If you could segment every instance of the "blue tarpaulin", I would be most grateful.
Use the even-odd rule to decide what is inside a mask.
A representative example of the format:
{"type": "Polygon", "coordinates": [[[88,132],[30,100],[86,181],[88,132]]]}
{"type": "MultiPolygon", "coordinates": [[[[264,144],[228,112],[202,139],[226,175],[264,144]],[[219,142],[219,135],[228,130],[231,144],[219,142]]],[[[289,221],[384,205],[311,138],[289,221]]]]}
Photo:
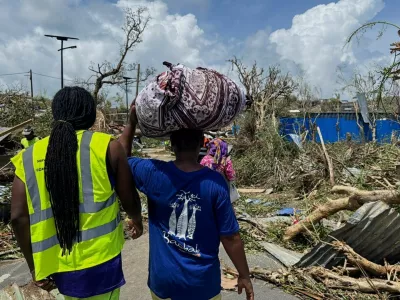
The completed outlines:
{"type": "MultiPolygon", "coordinates": [[[[281,129],[281,133],[286,136],[300,133],[306,130],[313,133],[312,126],[314,124],[320,128],[323,138],[326,143],[332,143],[340,141],[345,141],[348,134],[350,134],[353,141],[372,141],[372,130],[369,124],[363,122],[363,118],[359,114],[358,123],[357,125],[357,117],[355,113],[347,113],[343,114],[331,113],[326,113],[306,118],[298,117],[282,118],[280,119],[281,129]],[[360,125],[364,130],[360,130],[360,125]]],[[[383,117],[376,120],[376,140],[381,143],[390,142],[392,133],[394,133],[399,139],[400,135],[400,122],[393,119],[383,117]]],[[[315,140],[319,143],[319,138],[317,134],[315,140]]],[[[313,138],[309,133],[308,138],[309,139],[313,138]]]]}

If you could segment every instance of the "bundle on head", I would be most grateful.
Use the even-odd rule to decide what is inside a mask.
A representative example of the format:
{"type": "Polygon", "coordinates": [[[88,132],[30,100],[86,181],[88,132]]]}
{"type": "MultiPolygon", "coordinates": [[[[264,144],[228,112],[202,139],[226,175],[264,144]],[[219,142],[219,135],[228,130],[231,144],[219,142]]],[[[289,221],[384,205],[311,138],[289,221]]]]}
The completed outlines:
{"type": "Polygon", "coordinates": [[[46,186],[49,192],[51,205],[54,217],[58,240],[60,245],[63,250],[63,255],[70,252],[74,243],[78,239],[79,225],[79,190],[78,173],[76,157],[78,145],[76,130],[87,130],[94,124],[96,117],[96,107],[94,99],[90,93],[84,89],[79,87],[65,87],[58,92],[54,97],[52,104],[52,112],[54,120],[52,131],[49,140],[45,162],[45,178],[46,186]]]}
{"type": "Polygon", "coordinates": [[[239,114],[244,108],[246,102],[246,98],[242,89],[232,80],[226,76],[210,69],[202,68],[192,69],[182,65],[173,65],[164,61],[169,70],[160,74],[151,80],[138,95],[135,102],[137,115],[140,128],[142,132],[145,136],[158,138],[170,136],[171,133],[180,129],[199,129],[205,131],[219,128],[223,128],[231,123],[239,114]]]}

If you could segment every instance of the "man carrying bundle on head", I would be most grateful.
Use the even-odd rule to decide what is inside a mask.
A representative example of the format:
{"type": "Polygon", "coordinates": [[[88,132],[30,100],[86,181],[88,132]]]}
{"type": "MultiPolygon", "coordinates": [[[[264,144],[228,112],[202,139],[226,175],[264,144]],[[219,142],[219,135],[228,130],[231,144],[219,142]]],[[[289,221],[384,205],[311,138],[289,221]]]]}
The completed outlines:
{"type": "MultiPolygon", "coordinates": [[[[221,272],[218,256],[220,241],[239,273],[238,284],[239,295],[245,289],[247,300],[254,300],[254,294],[242,241],[239,234],[239,226],[234,214],[226,181],[220,174],[198,163],[199,153],[204,141],[203,130],[213,128],[202,128],[201,123],[213,124],[217,118],[225,119],[217,113],[240,111],[240,94],[234,83],[216,72],[204,69],[190,70],[181,66],[171,68],[171,72],[163,73],[140,93],[131,109],[130,120],[119,140],[127,153],[131,157],[131,145],[138,122],[143,134],[152,137],[170,137],[171,145],[176,157],[175,161],[168,162],[132,157],[128,159],[137,189],[148,196],[149,216],[149,231],[150,247],[148,284],[153,299],[188,300],[214,300],[221,299],[221,272]],[[229,99],[213,99],[220,89],[228,90],[228,83],[233,92],[226,94],[229,99]],[[207,99],[216,106],[232,105],[216,112],[203,106],[207,99]],[[205,83],[209,80],[219,85],[206,89],[205,83]],[[185,128],[182,123],[192,123],[191,128],[185,128]],[[189,110],[192,104],[197,105],[196,110],[189,110]],[[212,114],[207,116],[198,110],[212,114]]],[[[226,122],[235,115],[225,117],[226,122]]]]}
{"type": "Polygon", "coordinates": [[[96,104],[91,94],[81,87],[65,87],[56,94],[52,103],[52,110],[54,121],[51,135],[37,142],[11,159],[17,170],[12,189],[11,214],[12,224],[17,241],[30,269],[35,284],[48,291],[57,287],[61,294],[65,295],[65,299],[119,299],[119,289],[125,282],[122,270],[121,252],[124,242],[124,236],[117,195],[124,209],[131,218],[132,234],[134,239],[142,234],[141,208],[140,200],[136,190],[124,151],[119,142],[106,134],[88,131],[96,120],[96,104]]]}

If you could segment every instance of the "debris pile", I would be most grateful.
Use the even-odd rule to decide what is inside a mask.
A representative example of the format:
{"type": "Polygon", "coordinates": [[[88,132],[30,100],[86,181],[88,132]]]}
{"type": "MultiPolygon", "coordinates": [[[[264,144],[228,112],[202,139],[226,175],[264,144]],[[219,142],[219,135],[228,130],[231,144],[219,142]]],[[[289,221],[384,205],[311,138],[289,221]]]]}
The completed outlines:
{"type": "Polygon", "coordinates": [[[20,287],[16,283],[0,291],[0,299],[5,300],[26,300],[30,299],[35,300],[39,300],[44,299],[49,300],[53,299],[60,300],[64,300],[64,296],[61,295],[58,290],[52,290],[50,293],[36,286],[32,283],[28,283],[30,284],[20,287]]]}
{"type": "MultiPolygon", "coordinates": [[[[275,244],[280,242],[288,248],[289,243],[298,243],[299,240],[289,242],[284,240],[285,223],[281,222],[274,225],[265,222],[262,218],[249,216],[245,218],[239,215],[238,219],[243,228],[242,232],[247,247],[268,253],[283,267],[278,270],[270,270],[257,267],[251,270],[253,277],[279,286],[294,294],[306,299],[387,299],[383,297],[391,295],[400,295],[400,279],[398,278],[400,257],[400,240],[398,236],[400,225],[400,217],[398,212],[383,201],[366,202],[365,204],[358,208],[345,224],[339,224],[339,228],[331,232],[307,253],[307,249],[304,253],[290,251],[275,244]],[[271,239],[271,235],[274,230],[281,231],[279,235],[271,239]],[[262,240],[273,240],[275,243],[267,243],[262,240]],[[249,240],[253,240],[253,244],[249,244],[249,240]]],[[[224,276],[239,276],[236,272],[228,267],[224,267],[224,276]]],[[[314,228],[307,229],[304,225],[304,231],[300,234],[306,236],[315,235],[314,228]]],[[[260,205],[264,207],[266,202],[261,202],[250,201],[250,206],[260,205]]],[[[304,223],[308,218],[303,218],[300,222],[296,222],[288,228],[304,223]]],[[[369,192],[368,197],[374,194],[378,197],[379,193],[369,192]]],[[[382,199],[395,199],[393,195],[382,199]]],[[[314,226],[320,226],[315,221],[314,226]]],[[[291,217],[295,221],[293,213],[291,217]]]]}
{"type": "Polygon", "coordinates": [[[5,224],[0,222],[0,261],[3,260],[7,260],[20,258],[22,257],[20,251],[10,225],[3,225],[5,224]]]}

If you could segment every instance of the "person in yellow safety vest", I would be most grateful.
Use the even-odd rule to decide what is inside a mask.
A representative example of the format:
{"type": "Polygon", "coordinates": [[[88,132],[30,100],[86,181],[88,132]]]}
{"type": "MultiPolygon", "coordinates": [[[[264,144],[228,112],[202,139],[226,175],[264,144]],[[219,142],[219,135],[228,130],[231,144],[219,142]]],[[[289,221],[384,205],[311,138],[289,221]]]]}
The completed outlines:
{"type": "Polygon", "coordinates": [[[35,143],[40,140],[34,133],[34,131],[32,127],[28,126],[23,130],[22,134],[24,137],[25,138],[21,139],[21,143],[24,149],[26,149],[28,148],[35,143]]]}
{"type": "Polygon", "coordinates": [[[125,282],[122,270],[121,252],[124,242],[123,226],[121,222],[118,198],[129,217],[130,232],[133,238],[139,237],[142,233],[141,205],[139,196],[136,190],[124,150],[119,142],[107,134],[88,131],[96,120],[96,104],[91,94],[81,87],[65,87],[56,94],[52,103],[52,110],[54,121],[51,135],[41,140],[12,158],[16,173],[12,189],[12,199],[11,220],[17,241],[30,269],[35,284],[48,291],[57,287],[66,299],[119,299],[120,288],[125,282]]]}

